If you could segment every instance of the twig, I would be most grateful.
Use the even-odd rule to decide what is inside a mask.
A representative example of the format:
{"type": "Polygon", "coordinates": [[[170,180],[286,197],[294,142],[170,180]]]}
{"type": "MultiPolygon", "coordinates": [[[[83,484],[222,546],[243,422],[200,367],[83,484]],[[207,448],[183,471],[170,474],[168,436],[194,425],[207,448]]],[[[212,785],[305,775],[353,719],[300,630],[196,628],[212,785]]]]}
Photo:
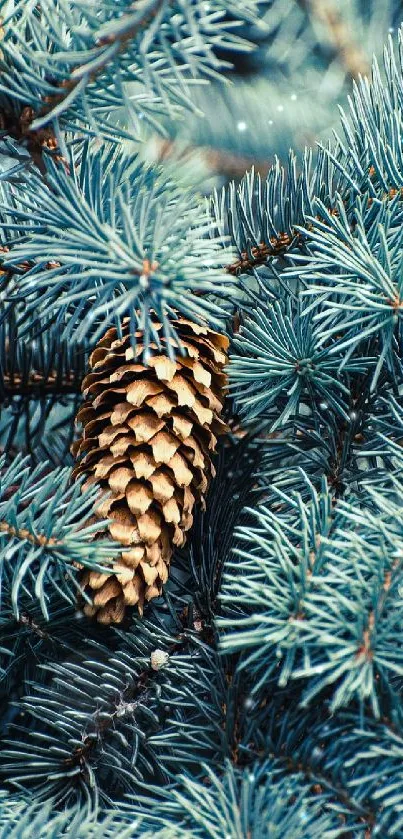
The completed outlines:
{"type": "Polygon", "coordinates": [[[0,132],[6,134],[25,146],[33,161],[41,172],[45,173],[45,168],[42,157],[42,154],[45,149],[56,161],[63,163],[67,169],[68,164],[59,152],[58,142],[50,126],[46,126],[40,129],[32,130],[30,126],[35,116],[33,108],[29,106],[24,106],[19,116],[11,112],[7,112],[4,108],[0,110],[0,132]]]}
{"type": "MultiPolygon", "coordinates": [[[[239,259],[226,267],[226,272],[237,276],[264,264],[269,257],[278,256],[282,254],[293,244],[297,243],[301,239],[301,234],[296,231],[292,237],[286,233],[281,233],[276,237],[272,237],[268,243],[262,242],[256,247],[252,247],[250,252],[242,252],[239,259]]],[[[402,201],[403,199],[403,188],[398,189],[392,188],[382,194],[383,200],[393,200],[397,194],[402,201]]],[[[337,216],[338,212],[337,208],[331,208],[329,212],[332,215],[337,216]]],[[[400,299],[396,298],[396,301],[390,301],[391,305],[395,304],[396,309],[400,304],[400,299]]],[[[372,166],[369,173],[372,178],[376,173],[372,166]]],[[[373,200],[371,196],[368,200],[368,206],[372,206],[373,200]]],[[[317,219],[323,221],[321,217],[317,215],[317,219]]]]}
{"type": "Polygon", "coordinates": [[[55,373],[47,376],[39,373],[31,373],[28,379],[24,379],[21,375],[17,374],[9,375],[6,372],[0,379],[0,397],[6,399],[17,396],[26,396],[31,398],[35,398],[39,396],[50,396],[54,394],[60,395],[77,394],[81,393],[81,381],[82,373],[78,376],[71,377],[67,373],[61,377],[55,373]]]}
{"type": "Polygon", "coordinates": [[[277,256],[283,253],[291,244],[296,239],[285,233],[281,233],[278,237],[271,238],[269,243],[262,243],[257,247],[252,247],[250,253],[242,252],[239,259],[235,262],[227,266],[226,272],[236,276],[260,265],[264,265],[268,257],[277,256]]]}
{"type": "Polygon", "coordinates": [[[24,528],[16,528],[5,521],[0,521],[0,533],[5,533],[10,536],[15,537],[23,541],[29,540],[33,544],[42,547],[52,547],[61,545],[63,543],[53,537],[48,537],[42,534],[38,533],[35,534],[24,528]]]}

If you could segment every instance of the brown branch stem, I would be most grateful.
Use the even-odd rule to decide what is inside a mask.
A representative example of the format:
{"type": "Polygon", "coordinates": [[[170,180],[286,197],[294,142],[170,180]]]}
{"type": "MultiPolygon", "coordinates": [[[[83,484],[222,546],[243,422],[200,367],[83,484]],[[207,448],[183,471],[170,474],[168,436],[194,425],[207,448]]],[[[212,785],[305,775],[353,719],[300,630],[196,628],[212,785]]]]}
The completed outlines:
{"type": "Polygon", "coordinates": [[[242,252],[239,259],[235,262],[227,266],[226,272],[236,276],[260,265],[264,265],[268,257],[273,257],[281,255],[291,244],[296,239],[285,233],[281,233],[278,237],[272,237],[269,243],[262,242],[256,247],[252,247],[250,253],[242,252]]]}
{"type": "Polygon", "coordinates": [[[70,377],[67,372],[62,378],[55,373],[47,376],[37,373],[32,373],[26,380],[19,375],[9,375],[5,374],[0,382],[0,391],[7,399],[16,396],[22,396],[35,397],[39,395],[66,394],[79,394],[81,391],[81,377],[70,377]]]}
{"type": "Polygon", "coordinates": [[[53,547],[62,543],[53,537],[47,537],[42,534],[35,534],[24,528],[16,528],[5,521],[0,521],[0,533],[5,533],[11,537],[15,537],[23,541],[28,541],[39,547],[53,547]]]}

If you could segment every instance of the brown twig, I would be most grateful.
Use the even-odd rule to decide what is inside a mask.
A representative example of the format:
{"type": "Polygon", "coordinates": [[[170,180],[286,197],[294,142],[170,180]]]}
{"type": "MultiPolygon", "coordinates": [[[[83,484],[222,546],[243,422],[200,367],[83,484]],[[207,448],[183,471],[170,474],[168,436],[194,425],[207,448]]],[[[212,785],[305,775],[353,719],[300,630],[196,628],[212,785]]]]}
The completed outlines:
{"type": "MultiPolygon", "coordinates": [[[[250,253],[245,251],[241,253],[240,258],[235,262],[226,267],[226,272],[236,276],[259,266],[264,265],[269,257],[275,257],[284,253],[289,247],[300,239],[300,235],[296,230],[293,236],[286,233],[281,233],[276,237],[272,237],[268,243],[262,242],[256,247],[252,247],[250,253]]],[[[398,195],[403,201],[403,188],[392,188],[383,194],[384,201],[392,200],[398,195]]],[[[398,308],[402,306],[401,299],[397,299],[389,301],[393,308],[398,308]]],[[[329,210],[331,215],[337,216],[338,212],[337,208],[333,208],[329,210]]],[[[372,166],[370,172],[371,178],[376,173],[372,166]]],[[[371,196],[368,200],[369,207],[373,202],[371,196]]],[[[317,219],[323,221],[320,216],[316,216],[317,219]]]]}
{"type": "Polygon", "coordinates": [[[268,257],[280,256],[291,244],[296,238],[284,233],[280,233],[278,237],[272,237],[268,244],[263,242],[257,247],[252,247],[249,255],[246,251],[242,252],[239,259],[235,262],[227,266],[226,272],[236,276],[265,263],[268,257]]]}
{"type": "MultiPolygon", "coordinates": [[[[14,343],[16,339],[14,335],[12,339],[6,339],[5,347],[6,359],[5,368],[0,374],[0,396],[5,399],[15,396],[25,396],[34,397],[39,395],[64,394],[78,394],[81,390],[81,381],[84,369],[79,374],[73,370],[71,374],[69,370],[59,373],[55,370],[51,370],[46,374],[37,370],[31,370],[27,376],[22,375],[18,369],[12,369],[10,346],[10,340],[14,343]]],[[[0,279],[6,286],[8,279],[12,276],[20,276],[22,272],[28,271],[32,266],[31,262],[20,263],[16,266],[2,268],[0,260],[0,279]]],[[[0,254],[9,254],[9,247],[0,245],[0,254]]],[[[52,269],[60,263],[52,262],[47,262],[47,268],[52,269]]]]}
{"type": "Polygon", "coordinates": [[[29,628],[34,634],[39,636],[43,640],[51,640],[49,634],[42,629],[37,622],[35,622],[33,618],[27,614],[22,613],[17,621],[22,625],[29,628]]]}
{"type": "Polygon", "coordinates": [[[67,167],[69,166],[58,150],[58,142],[51,128],[47,126],[37,130],[32,130],[30,127],[35,116],[34,111],[31,106],[24,106],[19,116],[11,112],[7,112],[4,108],[0,110],[0,132],[4,133],[25,146],[32,159],[42,173],[45,171],[42,156],[44,150],[51,154],[55,160],[61,162],[67,167]]]}
{"type": "Polygon", "coordinates": [[[5,521],[0,521],[0,533],[6,533],[10,536],[26,541],[27,540],[33,544],[42,547],[53,547],[62,543],[53,537],[47,537],[41,534],[34,534],[24,528],[15,528],[5,521]]]}
{"type": "Polygon", "coordinates": [[[27,379],[23,378],[20,374],[4,374],[0,383],[0,392],[6,399],[11,397],[22,396],[37,397],[38,395],[45,396],[49,396],[53,394],[63,395],[70,394],[79,394],[81,391],[81,378],[71,376],[67,374],[60,377],[55,373],[46,376],[36,372],[32,372],[27,379]]]}

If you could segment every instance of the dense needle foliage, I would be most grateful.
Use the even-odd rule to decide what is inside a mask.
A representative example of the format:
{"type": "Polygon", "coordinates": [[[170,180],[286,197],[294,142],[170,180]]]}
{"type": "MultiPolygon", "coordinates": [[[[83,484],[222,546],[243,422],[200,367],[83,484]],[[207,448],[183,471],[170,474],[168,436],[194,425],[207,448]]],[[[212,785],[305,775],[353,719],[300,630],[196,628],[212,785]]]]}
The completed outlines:
{"type": "Polygon", "coordinates": [[[7,0],[2,6],[0,69],[0,754],[0,837],[215,839],[364,839],[403,836],[403,521],[403,29],[386,47],[383,64],[355,82],[337,137],[315,150],[272,162],[266,178],[252,170],[207,200],[170,167],[144,162],[140,139],[143,123],[159,134],[196,107],[195,85],[213,78],[216,85],[236,52],[253,49],[246,36],[278,11],[278,3],[231,0],[148,0],[89,3],[82,0],[7,0]],[[129,316],[134,350],[141,333],[144,364],[158,344],[155,312],[172,358],[183,351],[175,326],[180,315],[226,333],[231,338],[226,413],[229,430],[220,443],[206,509],[197,511],[187,547],[176,550],[164,594],[146,607],[144,618],[129,611],[119,629],[94,624],[76,607],[79,565],[106,573],[118,546],[105,541],[92,517],[98,490],[71,483],[73,426],[89,352],[106,330],[129,316]]]}

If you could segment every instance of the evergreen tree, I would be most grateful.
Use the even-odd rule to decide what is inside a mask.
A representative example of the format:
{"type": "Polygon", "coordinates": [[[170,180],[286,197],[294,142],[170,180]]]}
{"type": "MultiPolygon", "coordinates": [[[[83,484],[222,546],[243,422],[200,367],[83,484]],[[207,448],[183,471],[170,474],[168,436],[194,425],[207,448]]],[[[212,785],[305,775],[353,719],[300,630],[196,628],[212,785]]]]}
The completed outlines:
{"type": "Polygon", "coordinates": [[[0,417],[0,837],[267,839],[403,838],[403,707],[402,703],[403,471],[403,31],[385,47],[384,64],[356,81],[337,136],[327,144],[271,165],[264,179],[253,170],[206,200],[182,170],[143,162],[143,124],[162,137],[197,109],[199,82],[218,84],[237,52],[251,52],[249,39],[280,5],[246,0],[98,0],[7,0],[2,5],[0,77],[0,220],[1,226],[0,417]]]}

